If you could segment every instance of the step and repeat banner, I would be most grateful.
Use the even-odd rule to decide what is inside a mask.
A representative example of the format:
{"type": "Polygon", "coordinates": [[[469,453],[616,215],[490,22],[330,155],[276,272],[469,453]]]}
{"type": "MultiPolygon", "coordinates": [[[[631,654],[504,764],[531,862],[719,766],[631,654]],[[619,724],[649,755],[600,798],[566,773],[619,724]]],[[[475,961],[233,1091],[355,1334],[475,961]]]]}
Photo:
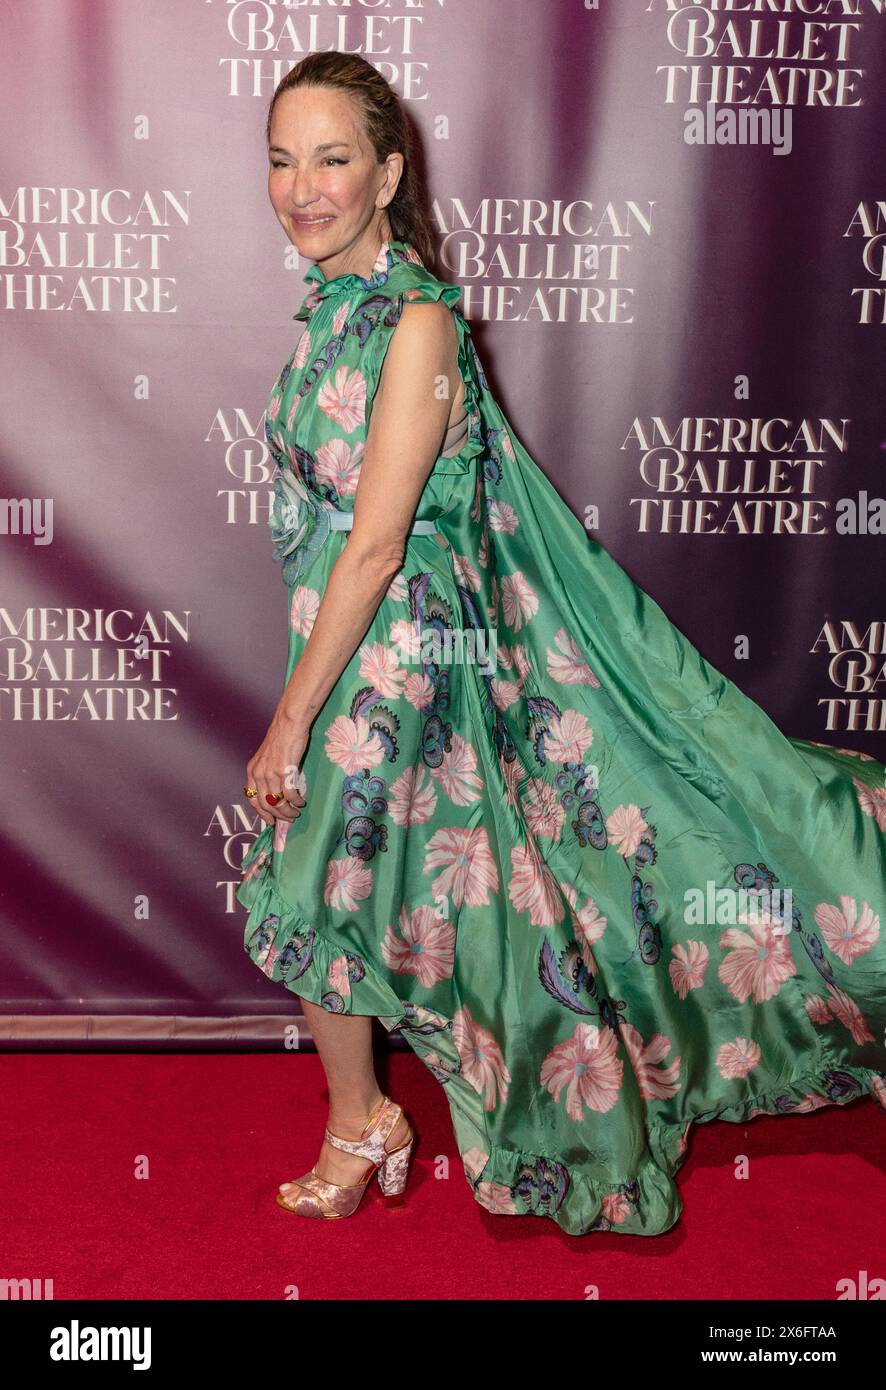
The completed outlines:
{"type": "Polygon", "coordinates": [[[268,536],[271,470],[261,418],[271,385],[296,343],[307,269],[283,234],[268,200],[264,121],[276,82],[311,50],[359,51],[394,85],[419,133],[442,277],[455,281],[493,390],[520,438],[585,525],[710,661],[763,707],[785,733],[886,758],[886,409],[885,0],[149,0],[5,0],[0,18],[5,119],[0,137],[0,307],[3,351],[0,540],[0,734],[3,760],[2,1029],[7,1042],[83,1038],[246,1039],[299,1014],[299,1002],[259,973],[241,948],[245,911],[233,898],[243,853],[261,827],[242,795],[246,763],[262,740],[282,689],[287,648],[287,596],[268,536]]]}

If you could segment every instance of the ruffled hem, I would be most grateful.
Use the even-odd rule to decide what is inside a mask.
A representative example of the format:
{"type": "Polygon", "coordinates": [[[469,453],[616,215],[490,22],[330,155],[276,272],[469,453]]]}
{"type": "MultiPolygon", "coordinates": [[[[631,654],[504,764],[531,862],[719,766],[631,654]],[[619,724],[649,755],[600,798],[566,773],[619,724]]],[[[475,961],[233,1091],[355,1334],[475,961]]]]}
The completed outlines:
{"type": "Polygon", "coordinates": [[[494,1215],[534,1215],[551,1219],[569,1236],[603,1232],[650,1236],[664,1234],[677,1223],[684,1206],[674,1176],[685,1160],[691,1125],[718,1120],[744,1124],[760,1115],[802,1114],[872,1096],[886,1112],[886,1072],[845,1064],[824,1054],[816,1066],[765,1092],[670,1123],[647,1122],[647,1146],[633,1172],[617,1179],[600,1175],[598,1163],[585,1168],[552,1157],[492,1144],[488,1126],[493,1117],[483,1109],[481,1096],[462,1074],[462,1062],[452,1037],[452,1020],[423,1006],[399,999],[390,984],[363,959],[309,924],[278,892],[273,878],[272,829],[267,826],[250,848],[235,896],[249,911],[244,933],[244,950],[267,977],[330,1012],[376,1016],[389,1032],[397,1030],[444,1088],[467,1184],[478,1204],[494,1215]]]}
{"type": "Polygon", "coordinates": [[[835,1063],[800,1074],[768,1092],[670,1124],[649,1125],[649,1147],[634,1175],[620,1182],[602,1179],[557,1159],[493,1146],[487,1155],[481,1148],[464,1156],[465,1173],[476,1201],[494,1214],[513,1215],[531,1214],[551,1218],[569,1235],[605,1232],[649,1236],[663,1234],[675,1225],[684,1207],[674,1176],[686,1158],[691,1125],[717,1119],[743,1124],[760,1115],[804,1114],[825,1106],[840,1105],[871,1095],[886,1112],[886,1072],[835,1063]]]}
{"type": "Polygon", "coordinates": [[[249,909],[244,931],[244,951],[268,978],[331,1013],[377,1016],[390,1032],[405,1017],[405,1008],[389,985],[360,956],[330,939],[298,913],[278,892],[273,878],[271,853],[272,827],[266,827],[253,842],[250,853],[244,860],[245,875],[234,893],[239,903],[249,909]]]}

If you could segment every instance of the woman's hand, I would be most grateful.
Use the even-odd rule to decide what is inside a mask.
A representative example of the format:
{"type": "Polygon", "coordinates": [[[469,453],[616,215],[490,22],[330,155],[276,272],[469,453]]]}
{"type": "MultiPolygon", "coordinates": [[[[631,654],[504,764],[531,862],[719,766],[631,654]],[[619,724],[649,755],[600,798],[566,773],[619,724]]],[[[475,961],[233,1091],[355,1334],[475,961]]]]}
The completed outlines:
{"type": "Polygon", "coordinates": [[[304,784],[300,767],[310,732],[292,719],[282,706],[278,706],[265,739],[247,766],[247,787],[256,787],[256,795],[248,799],[265,823],[274,825],[278,819],[289,821],[297,819],[306,802],[305,797],[298,788],[304,784]],[[284,798],[272,807],[265,799],[267,794],[278,795],[282,792],[284,798]]]}

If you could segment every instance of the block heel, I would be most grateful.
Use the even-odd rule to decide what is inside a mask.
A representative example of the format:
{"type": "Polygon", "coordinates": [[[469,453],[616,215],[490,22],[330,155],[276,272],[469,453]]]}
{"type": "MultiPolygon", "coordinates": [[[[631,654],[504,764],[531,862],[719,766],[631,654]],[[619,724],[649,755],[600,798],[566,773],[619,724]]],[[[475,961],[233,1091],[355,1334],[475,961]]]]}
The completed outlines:
{"type": "Polygon", "coordinates": [[[403,1205],[415,1138],[412,1134],[408,1141],[400,1148],[392,1152],[381,1164],[378,1169],[378,1183],[386,1206],[395,1207],[403,1205]]]}

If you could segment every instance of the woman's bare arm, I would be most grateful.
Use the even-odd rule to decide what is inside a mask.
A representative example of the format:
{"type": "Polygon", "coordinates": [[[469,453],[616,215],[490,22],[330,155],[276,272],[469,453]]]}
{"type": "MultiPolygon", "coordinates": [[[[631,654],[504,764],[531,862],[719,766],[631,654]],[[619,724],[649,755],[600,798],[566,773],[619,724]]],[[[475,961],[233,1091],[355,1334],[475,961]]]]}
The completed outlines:
{"type": "Polygon", "coordinates": [[[406,305],[389,344],[375,395],[355,499],[353,528],[331,572],[309,639],[281,697],[278,713],[296,728],[307,731],[361,642],[386,592],[404,560],[407,532],[445,435],[453,391],[458,387],[457,332],[450,308],[440,301],[406,305]]]}

